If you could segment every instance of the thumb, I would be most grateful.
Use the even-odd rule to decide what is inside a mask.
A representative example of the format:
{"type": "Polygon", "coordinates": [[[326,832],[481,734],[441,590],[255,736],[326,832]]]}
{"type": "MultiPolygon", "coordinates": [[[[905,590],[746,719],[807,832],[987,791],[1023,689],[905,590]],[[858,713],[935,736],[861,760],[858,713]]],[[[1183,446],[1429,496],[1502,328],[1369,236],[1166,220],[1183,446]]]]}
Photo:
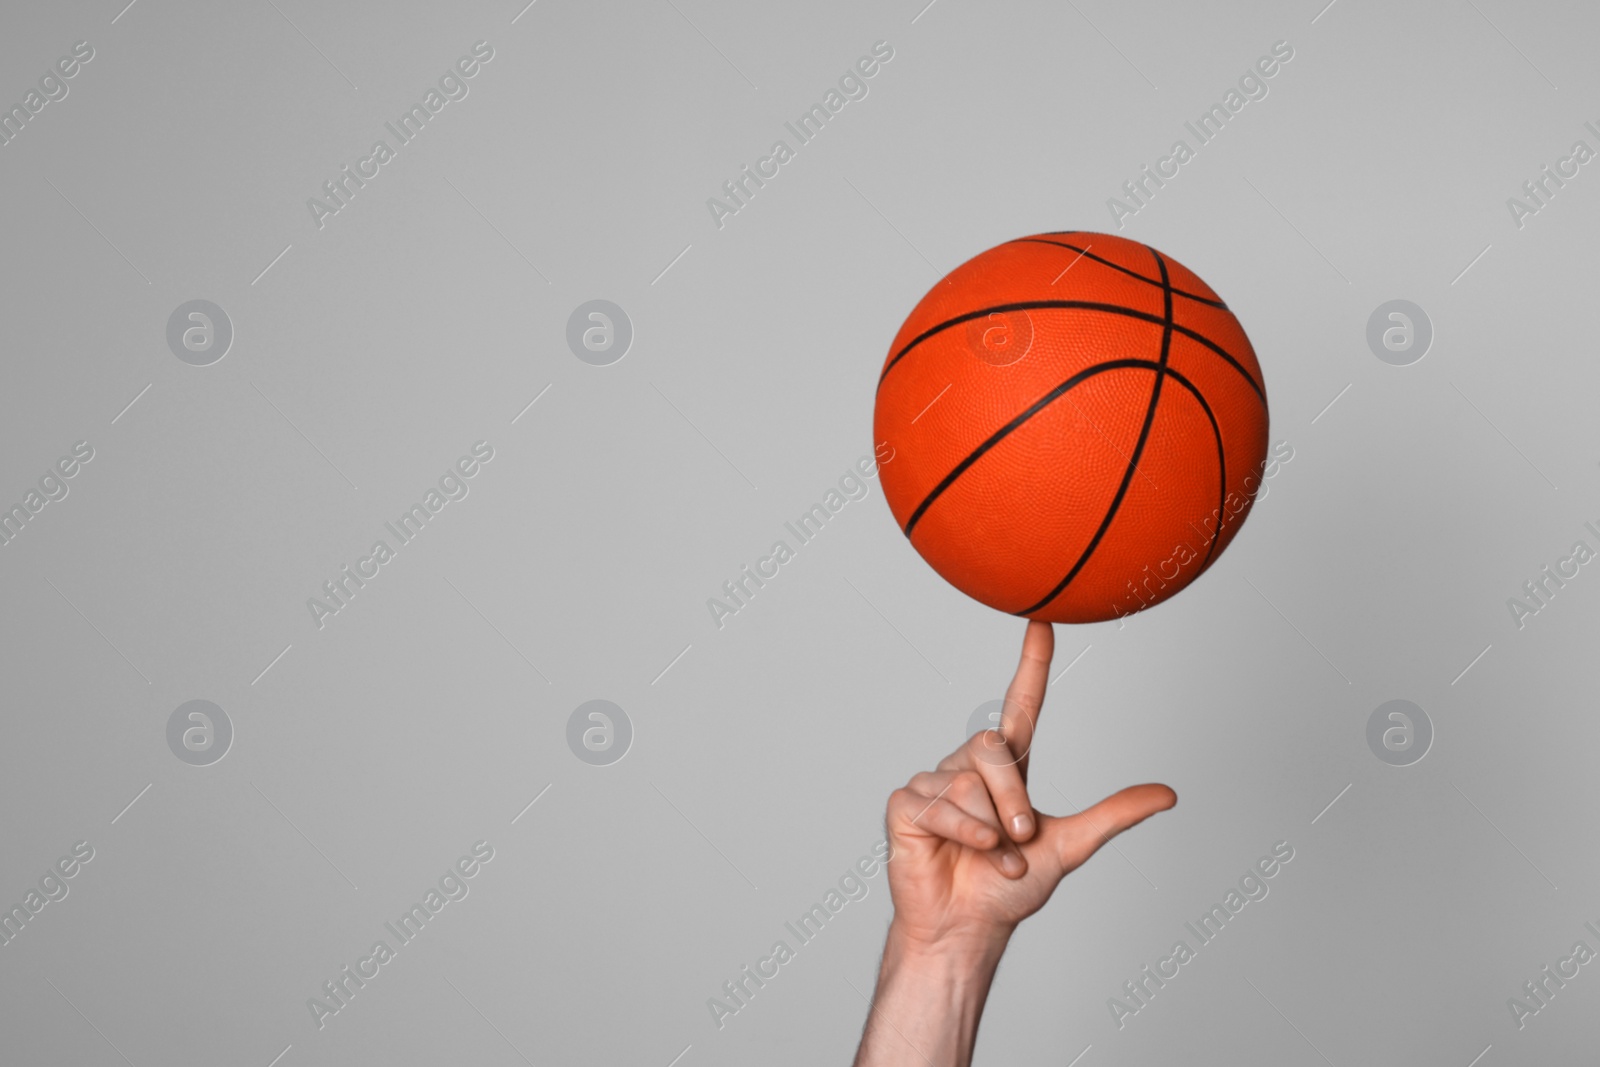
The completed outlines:
{"type": "Polygon", "coordinates": [[[1143,784],[1126,788],[1071,816],[1044,816],[1040,822],[1039,840],[1058,859],[1062,877],[1079,867],[1103,845],[1119,834],[1153,815],[1174,807],[1177,801],[1176,793],[1165,784],[1143,784]]]}

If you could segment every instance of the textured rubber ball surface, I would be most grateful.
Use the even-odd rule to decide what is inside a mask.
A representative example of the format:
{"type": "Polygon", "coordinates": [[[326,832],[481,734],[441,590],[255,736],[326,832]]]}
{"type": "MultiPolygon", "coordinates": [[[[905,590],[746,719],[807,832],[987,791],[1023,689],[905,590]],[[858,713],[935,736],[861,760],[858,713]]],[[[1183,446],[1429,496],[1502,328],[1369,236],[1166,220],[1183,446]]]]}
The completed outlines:
{"type": "Polygon", "coordinates": [[[992,248],[954,269],[925,295],[900,328],[885,361],[876,396],[874,440],[893,446],[895,459],[880,474],[893,517],[922,557],[954,587],[1000,611],[1055,622],[1093,622],[1119,617],[1164,600],[1188,585],[1217,558],[1243,524],[1260,483],[1268,442],[1268,411],[1261,371],[1250,342],[1232,312],[1196,274],[1149,246],[1113,235],[1068,231],[1024,237],[992,248]]]}

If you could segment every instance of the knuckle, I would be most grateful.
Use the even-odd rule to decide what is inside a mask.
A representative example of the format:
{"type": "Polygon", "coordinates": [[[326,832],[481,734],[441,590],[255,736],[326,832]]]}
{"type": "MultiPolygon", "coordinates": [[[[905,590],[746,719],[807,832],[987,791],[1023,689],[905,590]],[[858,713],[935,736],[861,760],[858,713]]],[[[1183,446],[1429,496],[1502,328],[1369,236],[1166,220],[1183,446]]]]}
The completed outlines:
{"type": "Polygon", "coordinates": [[[972,768],[957,772],[952,781],[952,791],[965,798],[981,796],[988,797],[988,788],[982,774],[972,768]]]}

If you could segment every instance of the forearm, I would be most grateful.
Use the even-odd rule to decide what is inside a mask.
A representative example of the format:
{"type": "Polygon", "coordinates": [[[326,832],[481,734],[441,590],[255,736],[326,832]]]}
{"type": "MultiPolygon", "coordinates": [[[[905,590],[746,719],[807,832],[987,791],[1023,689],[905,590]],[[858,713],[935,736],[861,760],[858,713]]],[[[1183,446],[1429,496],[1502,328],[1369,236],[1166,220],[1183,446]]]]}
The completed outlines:
{"type": "Polygon", "coordinates": [[[925,945],[905,936],[902,930],[891,923],[872,1007],[854,1067],[965,1067],[970,1063],[979,1021],[998,962],[1005,949],[1009,933],[925,945]]]}

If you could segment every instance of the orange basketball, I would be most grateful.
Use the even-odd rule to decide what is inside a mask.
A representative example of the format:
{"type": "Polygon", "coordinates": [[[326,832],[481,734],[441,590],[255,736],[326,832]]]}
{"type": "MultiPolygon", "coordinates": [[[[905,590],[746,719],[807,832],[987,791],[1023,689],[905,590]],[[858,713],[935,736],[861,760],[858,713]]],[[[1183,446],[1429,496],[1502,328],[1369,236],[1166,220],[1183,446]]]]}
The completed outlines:
{"type": "Polygon", "coordinates": [[[894,449],[880,476],[892,514],[914,547],[937,572],[961,591],[1000,611],[1053,622],[1095,622],[1122,616],[1164,600],[1188,585],[1216,559],[1241,527],[1261,482],[1268,440],[1268,411],[1262,374],[1249,340],[1232,312],[1196,274],[1149,246],[1105,233],[1065,232],[1024,237],[992,248],[955,268],[918,303],[894,338],[878,383],[874,440],[894,449]]]}

